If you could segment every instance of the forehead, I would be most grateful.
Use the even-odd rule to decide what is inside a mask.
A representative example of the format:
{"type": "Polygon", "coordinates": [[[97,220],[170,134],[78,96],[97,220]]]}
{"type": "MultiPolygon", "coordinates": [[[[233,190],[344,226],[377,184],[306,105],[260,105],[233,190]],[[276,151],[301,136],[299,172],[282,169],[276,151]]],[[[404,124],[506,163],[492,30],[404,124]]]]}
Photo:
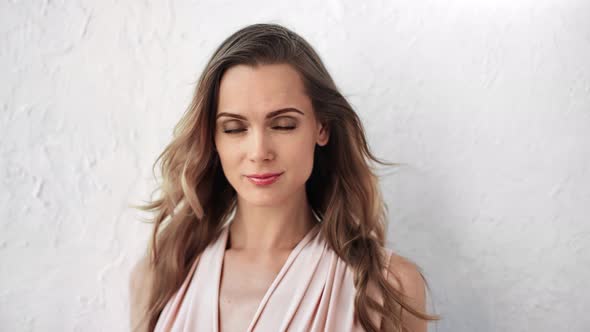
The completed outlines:
{"type": "Polygon", "coordinates": [[[298,72],[291,66],[287,64],[267,64],[255,66],[244,65],[240,64],[227,69],[221,79],[219,91],[218,112],[223,111],[245,114],[266,113],[285,106],[299,107],[304,112],[311,109],[311,101],[305,93],[304,86],[298,72]]]}

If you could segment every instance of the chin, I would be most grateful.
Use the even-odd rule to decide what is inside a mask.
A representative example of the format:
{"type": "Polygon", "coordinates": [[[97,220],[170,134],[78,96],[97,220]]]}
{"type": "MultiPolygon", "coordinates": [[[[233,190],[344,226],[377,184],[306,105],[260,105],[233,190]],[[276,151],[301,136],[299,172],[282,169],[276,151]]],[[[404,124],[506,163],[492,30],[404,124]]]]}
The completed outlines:
{"type": "Polygon", "coordinates": [[[249,193],[240,197],[249,204],[255,206],[264,207],[268,207],[277,206],[281,205],[284,200],[280,196],[276,195],[272,195],[271,193],[262,194],[258,193],[249,193]]]}

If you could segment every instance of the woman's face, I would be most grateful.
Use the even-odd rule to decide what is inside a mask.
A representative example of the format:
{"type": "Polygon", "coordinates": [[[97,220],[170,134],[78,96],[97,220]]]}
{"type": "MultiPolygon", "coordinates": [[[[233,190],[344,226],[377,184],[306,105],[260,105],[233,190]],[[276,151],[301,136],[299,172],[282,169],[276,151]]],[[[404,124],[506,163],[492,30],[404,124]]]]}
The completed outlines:
{"type": "Polygon", "coordinates": [[[328,131],[316,120],[310,98],[305,94],[303,83],[297,71],[287,63],[255,66],[237,65],[226,70],[221,80],[216,118],[215,143],[224,174],[241,199],[253,205],[264,206],[278,205],[290,198],[295,198],[305,193],[305,183],[312,172],[315,143],[324,146],[328,141],[328,131]],[[276,177],[257,179],[250,176],[266,174],[281,174],[276,177]]]}

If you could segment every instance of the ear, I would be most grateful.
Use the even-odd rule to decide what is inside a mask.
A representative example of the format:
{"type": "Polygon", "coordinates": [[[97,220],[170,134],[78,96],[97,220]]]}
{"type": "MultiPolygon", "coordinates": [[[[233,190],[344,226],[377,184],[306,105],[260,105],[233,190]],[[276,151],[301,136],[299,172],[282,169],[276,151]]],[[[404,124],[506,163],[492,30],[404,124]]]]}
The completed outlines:
{"type": "Polygon", "coordinates": [[[325,146],[328,143],[329,139],[329,128],[326,124],[322,123],[318,123],[318,137],[316,143],[321,146],[325,146]]]}

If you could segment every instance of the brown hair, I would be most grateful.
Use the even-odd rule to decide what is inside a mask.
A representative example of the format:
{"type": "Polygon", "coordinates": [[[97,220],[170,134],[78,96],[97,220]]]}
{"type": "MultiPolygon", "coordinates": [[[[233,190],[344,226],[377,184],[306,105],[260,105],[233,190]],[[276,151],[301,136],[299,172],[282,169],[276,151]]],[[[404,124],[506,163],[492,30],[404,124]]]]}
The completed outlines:
{"type": "Polygon", "coordinates": [[[382,319],[382,329],[386,331],[402,331],[401,308],[424,320],[438,320],[438,316],[428,315],[412,308],[405,299],[404,294],[394,288],[383,273],[388,262],[384,252],[386,208],[378,188],[378,180],[371,161],[382,165],[396,165],[378,159],[370,152],[360,119],[347,101],[340,93],[317,53],[303,38],[285,27],[275,24],[255,24],[243,28],[231,35],[217,48],[200,76],[192,102],[175,128],[173,140],[160,155],[154,164],[154,170],[159,161],[162,178],[160,197],[138,208],[155,213],[150,255],[150,267],[153,271],[153,283],[147,313],[149,332],[153,330],[164,307],[181,285],[194,261],[207,246],[219,236],[224,221],[236,205],[236,193],[224,176],[214,144],[215,118],[220,80],[226,69],[237,64],[251,65],[285,63],[292,65],[300,74],[318,120],[328,126],[330,135],[328,145],[316,146],[312,173],[305,186],[310,206],[322,221],[320,230],[335,253],[349,265],[354,273],[356,318],[366,331],[377,331],[377,327],[370,317],[369,310],[375,310],[382,319]],[[367,289],[371,282],[383,296],[382,304],[369,296],[367,289]]]}

